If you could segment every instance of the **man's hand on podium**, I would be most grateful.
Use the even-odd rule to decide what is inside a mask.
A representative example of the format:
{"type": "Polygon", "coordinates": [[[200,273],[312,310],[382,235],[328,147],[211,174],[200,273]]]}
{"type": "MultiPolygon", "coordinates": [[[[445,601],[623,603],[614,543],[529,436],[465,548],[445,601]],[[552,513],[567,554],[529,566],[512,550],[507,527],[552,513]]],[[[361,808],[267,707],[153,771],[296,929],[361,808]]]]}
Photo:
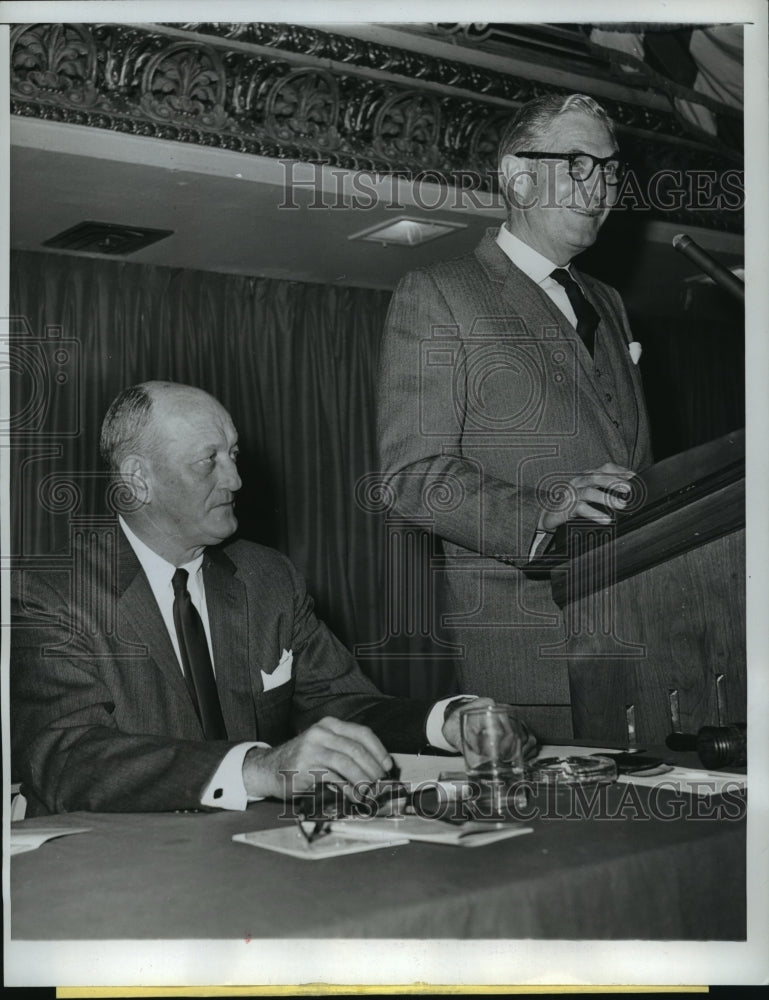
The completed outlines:
{"type": "Polygon", "coordinates": [[[551,533],[568,520],[582,518],[601,524],[610,524],[613,520],[613,511],[624,510],[630,498],[631,488],[627,482],[636,476],[633,471],[612,463],[606,463],[598,469],[589,471],[574,477],[562,485],[562,495],[555,510],[545,510],[540,522],[541,530],[551,533]]]}

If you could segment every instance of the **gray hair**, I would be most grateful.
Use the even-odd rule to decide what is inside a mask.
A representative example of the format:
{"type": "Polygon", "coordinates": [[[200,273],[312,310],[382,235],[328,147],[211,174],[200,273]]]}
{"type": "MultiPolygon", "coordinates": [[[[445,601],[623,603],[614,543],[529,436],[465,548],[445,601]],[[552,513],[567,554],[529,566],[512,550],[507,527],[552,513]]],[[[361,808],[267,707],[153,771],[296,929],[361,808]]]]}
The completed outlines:
{"type": "Polygon", "coordinates": [[[123,389],[112,402],[103,420],[100,437],[100,450],[102,458],[112,471],[118,471],[122,460],[129,454],[144,450],[147,445],[147,431],[150,421],[153,399],[149,383],[142,383],[123,389]]]}
{"type": "Polygon", "coordinates": [[[502,158],[509,154],[524,150],[535,150],[544,138],[556,118],[570,111],[580,111],[600,121],[607,129],[612,139],[616,142],[615,125],[604,108],[588,95],[580,94],[572,94],[565,97],[559,94],[552,94],[535,98],[522,106],[504,129],[499,144],[498,163],[501,169],[502,158]]]}

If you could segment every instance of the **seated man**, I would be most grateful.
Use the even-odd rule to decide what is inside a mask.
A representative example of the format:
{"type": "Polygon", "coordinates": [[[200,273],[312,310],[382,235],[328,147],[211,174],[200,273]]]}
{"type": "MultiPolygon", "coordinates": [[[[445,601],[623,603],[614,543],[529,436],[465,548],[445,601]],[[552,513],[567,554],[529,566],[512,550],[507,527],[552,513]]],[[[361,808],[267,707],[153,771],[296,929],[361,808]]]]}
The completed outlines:
{"type": "Polygon", "coordinates": [[[86,586],[59,586],[54,577],[17,574],[14,596],[11,690],[13,763],[28,800],[30,815],[71,811],[155,811],[210,807],[243,809],[250,799],[289,794],[312,787],[313,771],[325,771],[334,780],[352,783],[380,779],[393,766],[389,751],[416,751],[429,742],[442,749],[458,748],[461,702],[433,705],[386,697],[361,673],[350,653],[313,614],[313,605],[295,568],[279,553],[243,540],[221,545],[235,531],[234,496],[241,484],[237,469],[237,433],[228,413],[215,399],[195,387],[151,381],[122,391],[112,404],[102,425],[101,452],[131,498],[120,521],[115,573],[93,553],[85,552],[77,571],[86,586]]]}

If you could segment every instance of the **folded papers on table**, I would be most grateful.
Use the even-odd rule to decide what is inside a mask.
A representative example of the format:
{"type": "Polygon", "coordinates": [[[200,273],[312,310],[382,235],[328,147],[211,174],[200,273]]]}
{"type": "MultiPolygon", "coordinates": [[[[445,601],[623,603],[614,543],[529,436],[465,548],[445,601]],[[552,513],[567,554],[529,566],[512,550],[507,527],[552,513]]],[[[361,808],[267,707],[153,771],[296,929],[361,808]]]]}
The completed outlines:
{"type": "Polygon", "coordinates": [[[317,860],[382,848],[402,846],[413,840],[453,846],[476,847],[533,832],[531,828],[518,823],[469,822],[453,825],[438,820],[414,816],[380,818],[372,817],[358,817],[329,821],[328,833],[309,843],[295,826],[237,834],[232,837],[234,841],[290,855],[305,860],[317,860]]]}

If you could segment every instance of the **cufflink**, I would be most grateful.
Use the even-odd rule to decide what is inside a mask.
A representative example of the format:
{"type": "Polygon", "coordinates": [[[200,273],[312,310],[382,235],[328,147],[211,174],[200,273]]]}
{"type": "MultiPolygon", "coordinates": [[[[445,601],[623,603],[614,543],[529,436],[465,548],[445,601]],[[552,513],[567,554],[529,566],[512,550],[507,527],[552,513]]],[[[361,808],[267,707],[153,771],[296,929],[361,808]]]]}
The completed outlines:
{"type": "Polygon", "coordinates": [[[457,696],[450,701],[445,707],[444,712],[444,724],[448,719],[449,717],[458,705],[468,703],[476,700],[476,696],[457,696]]]}

